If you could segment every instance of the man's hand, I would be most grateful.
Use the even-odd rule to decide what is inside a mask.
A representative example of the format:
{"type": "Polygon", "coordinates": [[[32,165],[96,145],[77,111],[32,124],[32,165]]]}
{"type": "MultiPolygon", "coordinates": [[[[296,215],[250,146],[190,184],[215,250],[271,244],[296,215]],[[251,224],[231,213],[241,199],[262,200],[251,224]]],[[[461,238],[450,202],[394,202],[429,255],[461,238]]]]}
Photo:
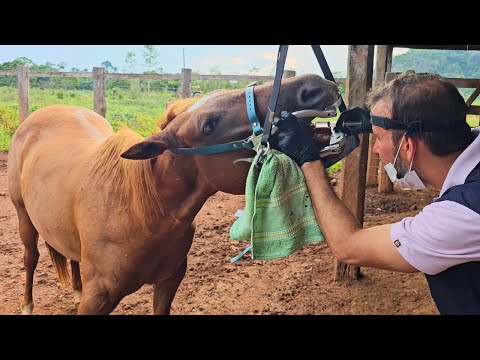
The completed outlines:
{"type": "Polygon", "coordinates": [[[279,118],[275,118],[274,123],[279,129],[275,134],[276,140],[272,145],[272,147],[282,152],[291,158],[301,167],[304,163],[319,160],[320,158],[320,149],[316,146],[315,142],[305,126],[300,123],[295,116],[282,112],[282,116],[279,118]]]}

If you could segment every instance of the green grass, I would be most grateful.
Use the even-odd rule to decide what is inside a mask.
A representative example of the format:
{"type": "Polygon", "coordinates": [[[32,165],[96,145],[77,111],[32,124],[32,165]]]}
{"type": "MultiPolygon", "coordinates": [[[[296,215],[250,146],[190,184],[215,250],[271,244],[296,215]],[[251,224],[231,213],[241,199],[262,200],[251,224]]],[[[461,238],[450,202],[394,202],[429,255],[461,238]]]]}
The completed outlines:
{"type": "Polygon", "coordinates": [[[341,161],[338,162],[331,166],[327,169],[327,173],[331,174],[336,173],[341,171],[341,161]]]}
{"type": "MultiPolygon", "coordinates": [[[[157,121],[165,112],[165,103],[177,99],[176,94],[165,92],[154,92],[148,93],[137,90],[128,90],[115,88],[107,90],[106,94],[107,110],[107,119],[116,131],[123,124],[145,137],[152,133],[158,131],[157,121]]],[[[30,111],[32,112],[42,107],[59,104],[85,107],[93,110],[93,91],[86,90],[46,89],[30,88],[30,111]]],[[[5,151],[9,149],[12,136],[18,126],[18,93],[16,88],[0,87],[0,151],[5,151]]],[[[469,115],[467,119],[470,126],[479,126],[479,115],[469,115]]],[[[313,122],[330,122],[333,128],[339,116],[327,119],[316,118],[313,122]]],[[[340,164],[336,164],[327,171],[332,172],[339,171],[340,164]]],[[[480,99],[477,99],[473,104],[480,105],[480,99]]]]}
{"type": "MultiPolygon", "coordinates": [[[[174,93],[163,93],[153,92],[149,93],[130,91],[119,89],[106,91],[107,113],[106,117],[115,131],[123,124],[142,135],[146,136],[158,131],[157,121],[165,112],[165,103],[177,99],[174,93]]],[[[44,89],[30,88],[30,108],[31,112],[43,107],[53,105],[66,105],[83,107],[93,110],[93,92],[88,90],[44,89]]],[[[18,93],[16,88],[0,87],[0,151],[9,150],[11,138],[19,124],[18,117],[18,93]]]]}
{"type": "Polygon", "coordinates": [[[479,116],[477,115],[468,115],[467,118],[467,122],[470,126],[471,127],[475,127],[479,126],[479,116]]]}

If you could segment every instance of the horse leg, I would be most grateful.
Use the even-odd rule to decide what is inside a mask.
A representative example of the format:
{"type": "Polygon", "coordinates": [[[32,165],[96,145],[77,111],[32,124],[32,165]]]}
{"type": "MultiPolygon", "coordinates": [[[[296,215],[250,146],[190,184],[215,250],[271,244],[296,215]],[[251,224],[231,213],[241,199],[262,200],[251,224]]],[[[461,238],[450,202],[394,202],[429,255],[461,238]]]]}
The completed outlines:
{"type": "Polygon", "coordinates": [[[71,266],[72,282],[72,287],[74,291],[74,303],[77,307],[78,306],[81,300],[82,292],[82,285],[80,271],[80,267],[79,262],[77,262],[73,260],[70,261],[71,266]]]}
{"type": "Polygon", "coordinates": [[[84,281],[82,295],[78,310],[78,315],[108,315],[116,308],[122,297],[118,296],[112,289],[108,289],[105,285],[98,281],[92,280],[90,281],[84,281]]]}
{"type": "Polygon", "coordinates": [[[154,315],[170,315],[171,305],[177,290],[185,275],[187,266],[187,257],[184,261],[180,266],[175,274],[171,277],[159,283],[155,284],[153,301],[154,311],[154,315]]]}
{"type": "Polygon", "coordinates": [[[26,280],[23,300],[21,310],[24,315],[31,315],[34,307],[33,296],[33,279],[35,270],[37,266],[39,257],[38,244],[38,232],[32,223],[25,208],[21,208],[17,208],[17,215],[19,223],[19,232],[21,240],[24,246],[24,264],[26,275],[26,280]]]}

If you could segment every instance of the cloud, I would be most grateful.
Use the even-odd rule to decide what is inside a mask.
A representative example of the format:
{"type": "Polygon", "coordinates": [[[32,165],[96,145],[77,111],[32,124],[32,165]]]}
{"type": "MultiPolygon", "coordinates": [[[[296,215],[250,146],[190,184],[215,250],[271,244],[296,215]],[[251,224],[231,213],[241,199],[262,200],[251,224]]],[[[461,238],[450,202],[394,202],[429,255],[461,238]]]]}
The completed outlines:
{"type": "Polygon", "coordinates": [[[410,49],[406,48],[400,48],[394,47],[393,50],[392,54],[393,56],[400,55],[407,53],[410,49]]]}
{"type": "MultiPolygon", "coordinates": [[[[219,68],[223,74],[249,74],[255,67],[257,75],[274,75],[277,60],[278,46],[268,46],[270,48],[275,50],[266,50],[267,46],[262,46],[255,46],[238,48],[239,53],[234,54],[217,51],[211,54],[198,57],[195,60],[195,66],[200,72],[205,74],[209,73],[212,68],[219,68]]],[[[312,73],[322,74],[316,58],[310,45],[290,45],[285,66],[285,70],[295,70],[297,74],[312,73]]],[[[343,45],[337,46],[327,45],[322,47],[326,58],[332,72],[339,72],[346,73],[347,53],[347,46],[343,45]]]]}
{"type": "Polygon", "coordinates": [[[232,62],[234,64],[244,64],[248,61],[247,60],[245,57],[237,56],[232,56],[234,57],[230,57],[230,62],[232,62]]]}

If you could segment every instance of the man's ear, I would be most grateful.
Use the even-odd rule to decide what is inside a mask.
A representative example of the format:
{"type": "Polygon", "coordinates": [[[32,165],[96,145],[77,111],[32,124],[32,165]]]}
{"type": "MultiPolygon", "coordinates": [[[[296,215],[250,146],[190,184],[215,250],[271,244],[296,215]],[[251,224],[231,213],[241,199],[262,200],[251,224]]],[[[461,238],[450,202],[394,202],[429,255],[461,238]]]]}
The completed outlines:
{"type": "Polygon", "coordinates": [[[418,140],[415,138],[405,136],[404,145],[406,152],[407,161],[410,162],[411,162],[414,156],[418,144],[418,140]]]}
{"type": "Polygon", "coordinates": [[[170,147],[168,140],[167,142],[168,137],[164,136],[164,132],[160,132],[160,133],[152,136],[139,143],[135,144],[125,151],[120,155],[122,158],[136,160],[141,160],[150,159],[158,156],[170,147]]]}

